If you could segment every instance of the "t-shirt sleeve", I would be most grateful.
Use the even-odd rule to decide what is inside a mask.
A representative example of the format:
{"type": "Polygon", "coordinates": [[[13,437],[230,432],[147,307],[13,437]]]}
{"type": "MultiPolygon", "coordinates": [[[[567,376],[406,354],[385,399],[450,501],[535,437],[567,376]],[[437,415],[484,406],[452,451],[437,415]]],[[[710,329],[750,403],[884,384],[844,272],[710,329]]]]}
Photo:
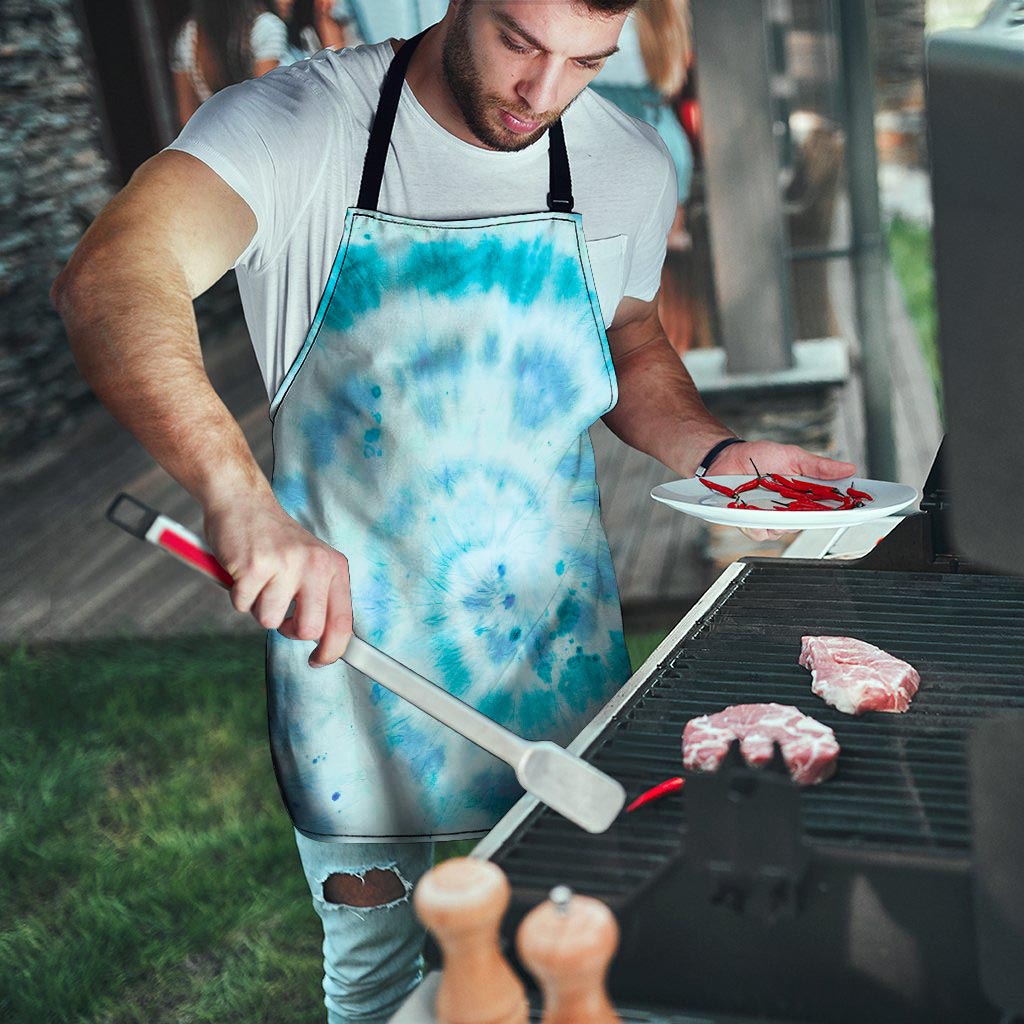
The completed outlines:
{"type": "Polygon", "coordinates": [[[281,19],[272,13],[266,12],[259,15],[254,21],[250,36],[250,43],[254,61],[275,60],[286,63],[288,42],[286,25],[281,19]]]}
{"type": "Polygon", "coordinates": [[[200,106],[168,149],[186,152],[206,164],[249,205],[258,223],[254,237],[235,263],[257,273],[279,255],[321,184],[328,153],[337,151],[344,112],[339,104],[330,104],[305,62],[224,89],[200,106]]]}
{"type": "Polygon", "coordinates": [[[650,129],[651,144],[656,148],[654,163],[658,170],[652,177],[651,200],[650,210],[636,237],[629,275],[623,294],[645,301],[653,300],[660,287],[662,267],[665,259],[668,235],[675,217],[678,204],[678,187],[675,166],[667,148],[655,131],[650,129]]]}

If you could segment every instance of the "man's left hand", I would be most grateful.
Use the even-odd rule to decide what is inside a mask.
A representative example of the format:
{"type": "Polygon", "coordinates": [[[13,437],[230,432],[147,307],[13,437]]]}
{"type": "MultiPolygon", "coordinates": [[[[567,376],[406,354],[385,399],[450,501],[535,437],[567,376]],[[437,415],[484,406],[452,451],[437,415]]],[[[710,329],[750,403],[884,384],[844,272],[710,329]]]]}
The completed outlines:
{"type": "MultiPolygon", "coordinates": [[[[708,476],[742,475],[754,476],[756,471],[766,475],[773,472],[784,475],[824,480],[834,480],[855,475],[856,469],[855,464],[831,459],[814,454],[797,446],[767,441],[756,441],[730,445],[714,461],[708,471],[708,476]]],[[[753,540],[760,541],[775,539],[790,531],[755,529],[745,529],[741,531],[753,540]]]]}

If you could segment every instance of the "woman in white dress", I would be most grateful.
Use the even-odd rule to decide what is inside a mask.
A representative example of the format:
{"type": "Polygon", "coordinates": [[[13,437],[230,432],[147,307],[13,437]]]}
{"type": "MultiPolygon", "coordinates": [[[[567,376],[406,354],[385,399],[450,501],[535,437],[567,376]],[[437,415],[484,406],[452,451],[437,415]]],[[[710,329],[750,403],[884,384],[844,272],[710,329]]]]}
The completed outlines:
{"type": "Polygon", "coordinates": [[[265,0],[194,0],[191,14],[177,34],[173,46],[170,65],[173,77],[180,124],[184,125],[201,103],[226,86],[262,75],[283,63],[289,63],[287,29],[283,21],[269,10],[265,0]]]}

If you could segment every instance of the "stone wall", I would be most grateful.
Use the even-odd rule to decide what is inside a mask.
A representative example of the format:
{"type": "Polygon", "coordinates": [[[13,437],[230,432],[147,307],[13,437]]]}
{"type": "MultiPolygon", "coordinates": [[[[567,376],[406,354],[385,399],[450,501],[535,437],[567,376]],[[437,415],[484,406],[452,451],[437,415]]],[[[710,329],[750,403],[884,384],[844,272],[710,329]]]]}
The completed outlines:
{"type": "Polygon", "coordinates": [[[72,14],[71,0],[2,0],[0,7],[0,459],[8,460],[58,431],[70,428],[93,398],[73,363],[61,323],[48,300],[48,287],[70,255],[81,234],[113,192],[110,166],[104,155],[96,100],[83,58],[83,39],[72,14]]]}

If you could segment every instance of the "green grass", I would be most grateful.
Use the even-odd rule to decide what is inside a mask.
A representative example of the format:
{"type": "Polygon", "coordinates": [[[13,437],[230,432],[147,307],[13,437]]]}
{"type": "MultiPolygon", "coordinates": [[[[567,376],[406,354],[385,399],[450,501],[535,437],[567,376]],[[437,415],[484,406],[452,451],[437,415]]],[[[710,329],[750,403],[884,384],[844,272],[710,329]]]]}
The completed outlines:
{"type": "MultiPolygon", "coordinates": [[[[0,650],[0,1019],[7,1024],[43,1024],[48,1021],[112,1024],[310,1022],[322,1019],[319,921],[314,914],[270,761],[265,720],[263,644],[251,637],[177,641],[134,640],[0,650]]],[[[660,634],[627,640],[635,668],[660,641],[660,634]]],[[[472,842],[439,847],[439,857],[467,853],[472,842]]]]}
{"type": "Polygon", "coordinates": [[[889,224],[889,247],[894,269],[902,287],[909,314],[915,327],[941,404],[941,381],[937,342],[937,320],[931,232],[928,228],[898,217],[889,224]]]}

